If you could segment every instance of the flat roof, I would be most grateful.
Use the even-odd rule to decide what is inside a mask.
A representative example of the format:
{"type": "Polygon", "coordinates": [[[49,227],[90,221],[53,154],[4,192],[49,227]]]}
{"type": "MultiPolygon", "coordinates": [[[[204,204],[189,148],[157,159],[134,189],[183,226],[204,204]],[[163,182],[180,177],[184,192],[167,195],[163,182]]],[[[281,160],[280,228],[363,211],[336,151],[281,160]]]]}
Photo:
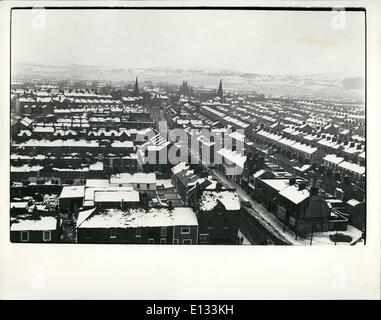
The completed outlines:
{"type": "Polygon", "coordinates": [[[79,198],[84,197],[85,193],[85,186],[64,186],[61,192],[60,197],[61,198],[79,198]]]}
{"type": "Polygon", "coordinates": [[[262,181],[266,184],[273,188],[274,189],[278,191],[280,191],[287,187],[289,184],[289,179],[279,179],[273,178],[275,179],[259,179],[262,181]]]}
{"type": "Polygon", "coordinates": [[[81,228],[128,228],[151,227],[180,226],[197,226],[198,224],[197,218],[192,208],[186,207],[177,207],[172,210],[165,208],[151,208],[147,210],[141,208],[124,210],[118,209],[107,209],[95,214],[88,216],[81,224],[76,227],[81,228]]]}
{"type": "Polygon", "coordinates": [[[19,219],[12,223],[11,227],[11,231],[43,231],[56,230],[57,222],[56,218],[52,217],[48,216],[50,217],[41,216],[40,219],[24,219],[26,220],[19,219]]]}
{"type": "Polygon", "coordinates": [[[156,183],[156,174],[154,173],[137,173],[133,174],[127,173],[119,173],[121,174],[112,175],[110,178],[110,183],[115,184],[130,184],[147,183],[152,184],[156,183]]]}
{"type": "Polygon", "coordinates": [[[105,191],[101,190],[103,191],[95,191],[94,196],[94,201],[97,202],[121,202],[122,200],[125,202],[139,202],[140,198],[139,196],[139,192],[135,191],[105,191]]]}
{"type": "Polygon", "coordinates": [[[86,201],[92,201],[94,200],[95,192],[102,191],[106,192],[123,191],[134,191],[133,187],[128,186],[124,187],[113,187],[107,186],[105,187],[86,187],[84,199],[86,201]]]}
{"type": "Polygon", "coordinates": [[[25,202],[11,202],[10,204],[12,209],[13,208],[26,208],[28,206],[28,202],[27,201],[25,202]]]}
{"type": "Polygon", "coordinates": [[[109,185],[109,181],[106,179],[88,179],[87,178],[85,187],[107,187],[109,185]]]}

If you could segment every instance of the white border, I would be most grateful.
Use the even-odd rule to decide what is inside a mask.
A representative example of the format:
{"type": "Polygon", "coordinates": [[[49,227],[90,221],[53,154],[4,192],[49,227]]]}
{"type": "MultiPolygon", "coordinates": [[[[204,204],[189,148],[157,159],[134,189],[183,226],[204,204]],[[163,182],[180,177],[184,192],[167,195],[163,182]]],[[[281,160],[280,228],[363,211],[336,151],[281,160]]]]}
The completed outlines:
{"type": "Polygon", "coordinates": [[[9,239],[9,157],[9,11],[11,6],[46,5],[46,2],[20,1],[2,1],[0,5],[0,44],[1,73],[0,90],[0,105],[2,113],[0,126],[1,140],[0,175],[2,179],[0,198],[0,299],[240,299],[378,299],[380,295],[380,238],[381,188],[379,139],[381,102],[380,91],[380,44],[381,34],[380,3],[375,1],[223,1],[215,2],[181,1],[171,2],[163,1],[123,2],[77,1],[73,2],[49,1],[49,6],[132,5],[144,6],[167,5],[207,5],[318,6],[364,6],[367,10],[368,50],[367,161],[368,195],[368,240],[366,246],[293,247],[243,246],[163,246],[116,245],[10,244],[9,239]]]}

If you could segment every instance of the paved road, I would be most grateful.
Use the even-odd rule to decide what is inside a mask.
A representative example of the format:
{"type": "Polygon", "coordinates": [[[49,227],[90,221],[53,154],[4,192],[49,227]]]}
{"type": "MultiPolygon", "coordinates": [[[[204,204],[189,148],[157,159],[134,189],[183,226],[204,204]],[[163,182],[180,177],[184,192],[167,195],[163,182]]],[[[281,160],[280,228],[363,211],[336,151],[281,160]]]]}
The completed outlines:
{"type": "MultiPolygon", "coordinates": [[[[292,231],[287,227],[282,224],[274,215],[269,212],[261,205],[252,199],[250,195],[237,184],[229,179],[220,171],[212,168],[208,168],[215,176],[219,180],[231,188],[235,188],[239,196],[242,200],[250,202],[252,209],[248,208],[247,209],[248,212],[255,217],[259,224],[261,224],[262,229],[264,228],[276,238],[281,242],[285,244],[290,244],[294,242],[293,240],[292,231]],[[282,230],[290,232],[290,236],[286,236],[282,230]]],[[[267,239],[271,242],[277,239],[267,239]]],[[[249,238],[251,238],[250,235],[245,235],[249,238]]],[[[260,232],[259,227],[257,232],[260,232]]]]}

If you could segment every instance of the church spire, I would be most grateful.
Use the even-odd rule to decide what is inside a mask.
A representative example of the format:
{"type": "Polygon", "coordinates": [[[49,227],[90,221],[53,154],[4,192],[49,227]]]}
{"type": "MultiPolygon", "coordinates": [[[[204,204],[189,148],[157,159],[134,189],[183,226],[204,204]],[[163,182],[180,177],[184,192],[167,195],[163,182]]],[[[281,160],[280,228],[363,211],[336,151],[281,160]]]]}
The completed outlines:
{"type": "Polygon", "coordinates": [[[136,77],[136,80],[134,90],[134,95],[139,95],[139,88],[138,81],[138,77],[136,77]]]}
{"type": "Polygon", "coordinates": [[[223,93],[222,84],[222,80],[220,80],[219,86],[217,94],[222,100],[223,97],[223,93]]]}

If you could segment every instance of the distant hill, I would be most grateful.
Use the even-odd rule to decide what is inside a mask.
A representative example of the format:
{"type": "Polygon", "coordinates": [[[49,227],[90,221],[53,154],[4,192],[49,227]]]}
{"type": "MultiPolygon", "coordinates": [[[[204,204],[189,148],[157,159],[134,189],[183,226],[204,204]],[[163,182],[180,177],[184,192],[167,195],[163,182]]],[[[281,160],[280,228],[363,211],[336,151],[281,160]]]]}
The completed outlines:
{"type": "Polygon", "coordinates": [[[343,85],[344,89],[349,90],[364,90],[365,86],[365,79],[362,77],[358,77],[354,78],[349,78],[343,79],[343,85]]]}
{"type": "Polygon", "coordinates": [[[13,66],[12,73],[12,79],[19,79],[64,80],[64,79],[79,80],[118,81],[133,81],[137,75],[143,81],[149,80],[154,83],[163,82],[179,84],[186,79],[191,86],[217,88],[220,79],[223,79],[223,85],[225,89],[240,90],[251,90],[268,95],[278,95],[324,97],[362,97],[364,93],[364,77],[347,77],[330,74],[306,75],[299,76],[291,75],[270,75],[224,70],[213,70],[170,68],[141,68],[119,69],[94,66],[74,65],[58,65],[22,63],[13,66]]]}

